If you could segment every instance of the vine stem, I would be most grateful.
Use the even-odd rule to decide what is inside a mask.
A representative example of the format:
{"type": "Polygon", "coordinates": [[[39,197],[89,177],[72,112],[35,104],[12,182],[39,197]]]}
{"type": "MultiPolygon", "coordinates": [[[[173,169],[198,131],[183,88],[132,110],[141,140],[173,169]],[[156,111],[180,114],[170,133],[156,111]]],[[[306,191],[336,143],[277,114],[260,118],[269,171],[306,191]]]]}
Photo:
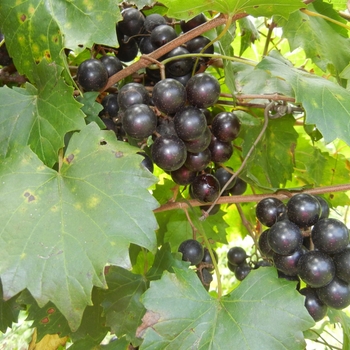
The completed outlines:
{"type": "Polygon", "coordinates": [[[350,26],[347,25],[343,23],[333,19],[327,16],[314,12],[304,8],[305,9],[300,9],[301,12],[309,16],[318,17],[333,23],[337,25],[347,29],[348,30],[350,30],[350,26]]]}
{"type": "MultiPolygon", "coordinates": [[[[170,42],[162,46],[148,55],[146,55],[149,59],[143,56],[141,56],[139,60],[110,77],[106,85],[100,92],[104,91],[119,81],[131,75],[137,71],[148,66],[150,60],[156,60],[170,51],[175,48],[200,35],[207,31],[215,28],[221,25],[224,25],[227,21],[227,16],[222,14],[218,15],[220,16],[214,18],[207,22],[179,36],[170,42]]],[[[232,21],[234,21],[247,16],[247,13],[240,13],[232,16],[232,21]]]]}
{"type": "MultiPolygon", "coordinates": [[[[314,195],[336,192],[341,192],[350,191],[350,183],[343,184],[320,187],[310,189],[300,190],[290,190],[286,189],[270,193],[236,196],[225,196],[221,197],[217,200],[216,204],[230,204],[241,203],[258,202],[263,199],[268,197],[272,197],[277,198],[281,200],[285,200],[290,198],[290,194],[299,193],[308,193],[314,195]]],[[[190,199],[192,200],[187,200],[188,204],[185,202],[174,202],[165,204],[154,210],[155,213],[160,212],[179,209],[187,208],[190,206],[194,207],[203,205],[203,203],[196,200],[190,199]]]]}
{"type": "Polygon", "coordinates": [[[208,216],[210,212],[217,203],[219,198],[230,184],[243,170],[248,160],[252,154],[257,145],[260,141],[264,134],[267,128],[269,120],[269,114],[270,110],[274,107],[275,103],[276,102],[272,101],[266,105],[264,112],[264,122],[261,130],[247,154],[238,170],[233,174],[223,187],[217,199],[213,202],[209,208],[203,215],[201,218],[203,220],[208,216]]]}

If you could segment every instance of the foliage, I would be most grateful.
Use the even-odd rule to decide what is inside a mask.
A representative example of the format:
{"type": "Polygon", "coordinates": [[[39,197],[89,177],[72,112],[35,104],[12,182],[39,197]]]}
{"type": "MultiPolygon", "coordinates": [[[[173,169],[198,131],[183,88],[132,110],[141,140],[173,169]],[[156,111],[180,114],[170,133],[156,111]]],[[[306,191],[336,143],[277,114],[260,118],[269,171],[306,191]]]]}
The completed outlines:
{"type": "MultiPolygon", "coordinates": [[[[255,243],[264,228],[255,221],[254,205],[261,198],[272,195],[285,199],[296,191],[322,194],[334,210],[349,203],[350,141],[350,69],[349,28],[347,24],[346,1],[256,0],[185,1],[163,0],[161,4],[143,0],[129,1],[146,13],[158,13],[174,18],[174,26],[179,31],[179,21],[189,19],[203,11],[209,21],[196,33],[206,35],[214,42],[215,53],[205,69],[220,81],[222,94],[213,111],[236,111],[241,123],[240,135],[233,141],[234,154],[223,166],[233,168],[249,184],[244,196],[221,196],[219,212],[204,219],[199,201],[191,200],[187,189],[174,184],[169,175],[156,166],[153,176],[142,164],[137,141],[132,144],[117,139],[114,132],[107,130],[99,114],[103,108],[100,103],[107,91],[115,91],[133,78],[142,80],[145,68],[172,48],[179,46],[181,36],[175,39],[156,57],[137,59],[112,78],[102,92],[82,92],[76,82],[77,65],[88,58],[119,47],[115,24],[122,19],[121,10],[123,5],[113,0],[95,1],[1,0],[0,23],[6,47],[15,65],[0,68],[0,270],[2,299],[0,303],[0,331],[4,332],[18,321],[19,309],[25,309],[35,331],[31,345],[41,342],[49,349],[72,342],[71,349],[127,349],[131,346],[143,349],[217,349],[221,348],[258,349],[305,349],[306,340],[321,342],[325,340],[315,335],[314,322],[303,305],[304,299],[296,290],[296,283],[278,278],[275,268],[261,268],[251,272],[243,282],[230,285],[221,279],[220,270],[226,268],[226,260],[215,264],[215,279],[208,294],[193,269],[181,257],[177,250],[182,241],[194,237],[210,250],[233,244],[248,234],[252,237],[251,263],[256,262],[259,253],[255,243]],[[274,107],[280,117],[266,122],[267,104],[274,107]],[[100,344],[109,331],[118,337],[108,344],[100,344]]],[[[343,349],[348,348],[350,319],[345,312],[330,310],[325,323],[341,325],[343,334],[343,349]]],[[[151,138],[143,146],[148,150],[151,138]]]]}

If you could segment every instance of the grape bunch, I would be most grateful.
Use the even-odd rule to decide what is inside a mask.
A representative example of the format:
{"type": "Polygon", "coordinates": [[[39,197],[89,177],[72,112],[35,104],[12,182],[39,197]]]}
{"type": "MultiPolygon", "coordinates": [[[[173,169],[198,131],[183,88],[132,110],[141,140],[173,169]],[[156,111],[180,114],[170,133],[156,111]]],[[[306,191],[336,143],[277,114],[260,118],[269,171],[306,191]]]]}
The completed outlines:
{"type": "Polygon", "coordinates": [[[275,198],[266,198],[259,202],[256,208],[256,216],[260,223],[267,227],[259,237],[258,243],[260,251],[264,258],[272,262],[282,276],[299,281],[305,286],[298,291],[305,296],[305,306],[315,321],[321,320],[326,314],[328,307],[336,309],[342,309],[350,305],[350,258],[349,231],[345,224],[339,220],[329,217],[329,207],[326,201],[321,197],[304,193],[300,193],[291,197],[286,204],[275,198]]]}
{"type": "MultiPolygon", "coordinates": [[[[224,195],[239,195],[245,192],[247,185],[240,177],[231,182],[233,170],[221,165],[229,160],[233,153],[233,142],[238,136],[242,125],[236,113],[213,108],[220,98],[221,88],[218,79],[209,73],[199,71],[193,75],[196,57],[181,56],[200,52],[205,48],[205,53],[214,54],[214,48],[207,37],[198,36],[182,46],[176,47],[159,60],[171,59],[165,64],[166,78],[160,79],[159,67],[148,67],[142,81],[129,82],[122,86],[116,86],[101,98],[102,110],[99,114],[107,128],[115,132],[118,139],[143,148],[142,154],[148,164],[153,163],[169,174],[174,182],[181,186],[188,186],[190,197],[203,203],[202,209],[206,210],[205,204],[216,200],[225,185],[226,190],[224,195]]],[[[158,14],[145,15],[135,7],[129,7],[121,11],[123,18],[117,25],[117,34],[119,41],[119,47],[112,56],[105,46],[102,57],[88,59],[79,65],[77,73],[77,82],[84,91],[99,91],[105,87],[110,77],[123,69],[123,63],[134,59],[139,51],[143,54],[148,54],[178,37],[176,25],[185,32],[207,21],[203,13],[187,21],[175,22],[158,14]]],[[[199,60],[199,68],[207,65],[207,57],[199,60]]],[[[218,205],[211,213],[219,209],[218,205]]],[[[146,168],[153,170],[153,165],[146,168]]]]}

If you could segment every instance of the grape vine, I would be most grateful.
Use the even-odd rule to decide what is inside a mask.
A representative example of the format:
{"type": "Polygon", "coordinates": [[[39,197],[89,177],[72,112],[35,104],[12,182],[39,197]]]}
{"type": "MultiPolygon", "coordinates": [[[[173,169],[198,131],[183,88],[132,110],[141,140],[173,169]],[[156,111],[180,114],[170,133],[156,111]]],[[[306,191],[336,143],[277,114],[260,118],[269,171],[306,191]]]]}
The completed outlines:
{"type": "Polygon", "coordinates": [[[349,9],[340,1],[310,0],[220,0],[212,2],[178,0],[118,2],[107,0],[103,2],[84,1],[51,3],[44,1],[17,2],[4,0],[0,9],[0,201],[3,205],[0,215],[0,293],[0,344],[22,318],[30,330],[25,346],[49,349],[209,349],[238,347],[242,349],[307,349],[321,344],[329,349],[347,349],[350,336],[348,309],[350,302],[349,194],[350,96],[348,84],[350,78],[349,9]],[[328,330],[332,327],[339,329],[339,339],[328,330]]]}

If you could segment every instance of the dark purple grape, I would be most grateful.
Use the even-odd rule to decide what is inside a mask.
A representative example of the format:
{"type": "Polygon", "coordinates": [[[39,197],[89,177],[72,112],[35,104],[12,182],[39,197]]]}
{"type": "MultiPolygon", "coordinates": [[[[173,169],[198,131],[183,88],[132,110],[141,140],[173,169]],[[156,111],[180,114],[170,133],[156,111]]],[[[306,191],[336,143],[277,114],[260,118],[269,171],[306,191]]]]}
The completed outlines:
{"type": "Polygon", "coordinates": [[[156,83],[153,89],[152,96],[154,104],[160,111],[166,114],[174,114],[185,105],[186,101],[186,90],[183,85],[179,82],[173,79],[168,78],[160,81],[156,83]]]}
{"type": "Polygon", "coordinates": [[[210,45],[206,48],[204,52],[202,52],[205,46],[206,46],[210,43],[210,39],[207,38],[203,36],[198,36],[188,41],[185,45],[187,49],[190,53],[196,53],[213,54],[214,52],[214,46],[210,45]]]}
{"type": "Polygon", "coordinates": [[[197,176],[197,173],[198,172],[189,170],[184,164],[183,166],[182,166],[178,169],[171,172],[170,174],[174,182],[180,185],[190,185],[193,181],[196,176],[197,176]]]}
{"type": "Polygon", "coordinates": [[[228,261],[233,265],[237,265],[235,266],[242,264],[246,261],[247,256],[246,252],[242,247],[236,246],[231,248],[230,248],[228,252],[227,253],[227,257],[228,261]]]}
{"type": "Polygon", "coordinates": [[[152,30],[150,37],[151,43],[157,48],[161,47],[162,46],[171,41],[177,37],[177,33],[176,32],[171,26],[167,25],[159,25],[152,30]]]}
{"type": "MultiPolygon", "coordinates": [[[[214,270],[214,266],[213,261],[210,254],[208,249],[206,248],[204,248],[204,257],[203,255],[202,263],[204,263],[210,265],[212,265],[206,267],[209,272],[210,270],[210,272],[214,270]]],[[[218,261],[218,256],[215,250],[213,250],[213,254],[215,259],[216,264],[218,261]]]]}
{"type": "Polygon", "coordinates": [[[220,141],[214,136],[212,136],[211,141],[208,147],[211,153],[211,158],[213,162],[218,163],[223,163],[229,160],[231,157],[233,153],[233,147],[231,142],[224,142],[220,141]]]}
{"type": "Polygon", "coordinates": [[[311,237],[314,244],[316,248],[320,250],[329,254],[335,254],[340,252],[346,248],[349,243],[349,232],[347,226],[339,220],[332,218],[326,218],[318,221],[314,226],[311,232],[311,237]]]}
{"type": "Polygon", "coordinates": [[[123,66],[121,62],[118,58],[114,56],[110,56],[106,55],[101,57],[100,60],[102,62],[106,69],[109,77],[115,74],[123,69],[123,66]]]}
{"type": "Polygon", "coordinates": [[[274,253],[273,254],[273,260],[276,268],[281,271],[285,274],[287,275],[294,276],[298,274],[298,262],[300,258],[303,254],[307,252],[306,248],[302,247],[294,252],[293,254],[289,255],[281,255],[274,253]]]}
{"type": "Polygon", "coordinates": [[[152,134],[156,130],[157,122],[157,118],[152,109],[148,105],[142,104],[136,104],[129,107],[124,111],[122,124],[125,131],[127,135],[133,138],[138,139],[142,139],[146,138],[152,134]]]}
{"type": "Polygon", "coordinates": [[[318,201],[321,207],[321,212],[320,219],[328,218],[329,216],[330,210],[329,206],[327,202],[323,197],[319,196],[316,195],[315,197],[318,201]]]}
{"type": "Polygon", "coordinates": [[[287,208],[287,213],[289,220],[293,222],[298,226],[302,228],[306,228],[311,226],[315,224],[319,220],[321,213],[321,208],[319,203],[317,199],[313,196],[309,194],[305,193],[298,193],[289,199],[286,206],[287,208]]]}
{"type": "Polygon", "coordinates": [[[98,91],[102,89],[107,84],[108,80],[108,73],[105,67],[101,61],[97,59],[89,59],[82,62],[79,66],[77,72],[77,81],[82,88],[86,91],[98,91]]]}
{"type": "Polygon", "coordinates": [[[221,112],[215,116],[212,122],[212,132],[215,137],[219,140],[224,142],[228,142],[232,141],[237,138],[240,130],[240,121],[237,116],[233,113],[229,112],[221,112]]]}
{"type": "MultiPolygon", "coordinates": [[[[193,66],[193,62],[192,58],[188,57],[184,58],[178,58],[166,63],[165,68],[167,75],[172,75],[170,76],[177,77],[184,76],[192,71],[193,66]]],[[[172,57],[184,55],[189,54],[189,51],[185,48],[181,46],[178,46],[166,54],[163,58],[164,59],[172,58],[172,57]]]]}
{"type": "Polygon", "coordinates": [[[140,40],[139,45],[140,52],[143,54],[147,54],[151,53],[157,49],[152,43],[149,36],[145,36],[147,37],[144,37],[140,40]]]}
{"type": "Polygon", "coordinates": [[[331,258],[326,254],[320,251],[309,251],[300,257],[298,264],[298,274],[301,279],[307,284],[311,287],[316,288],[322,287],[330,283],[335,276],[335,266],[331,258]]]}
{"type": "Polygon", "coordinates": [[[138,53],[138,46],[136,40],[132,38],[125,36],[120,36],[119,34],[118,38],[119,46],[117,53],[115,54],[118,59],[123,62],[129,62],[135,59],[138,53]]]}
{"type": "Polygon", "coordinates": [[[236,266],[234,273],[237,280],[242,281],[244,280],[251,271],[251,267],[248,264],[244,263],[243,264],[236,266]]]}
{"type": "Polygon", "coordinates": [[[276,253],[282,255],[291,255],[297,250],[301,248],[303,241],[303,237],[301,232],[298,226],[291,222],[287,220],[283,220],[277,222],[271,226],[268,232],[268,242],[272,250],[276,253]]]}
{"type": "Polygon", "coordinates": [[[125,110],[129,107],[136,104],[144,104],[149,105],[150,100],[148,92],[145,87],[141,84],[137,83],[129,83],[125,85],[119,90],[118,97],[118,101],[120,109],[124,111],[125,110]]]}
{"type": "Polygon", "coordinates": [[[186,32],[206,22],[207,20],[203,13],[200,13],[191,19],[187,21],[185,21],[181,20],[180,25],[182,31],[185,32],[186,32]]]}
{"type": "Polygon", "coordinates": [[[187,152],[187,156],[186,160],[184,164],[189,170],[197,172],[204,170],[207,167],[211,160],[211,156],[210,151],[207,149],[203,151],[196,153],[187,152]]]}
{"type": "Polygon", "coordinates": [[[117,94],[112,93],[108,95],[107,95],[102,99],[101,103],[104,108],[103,113],[112,118],[114,118],[118,116],[119,107],[117,94]]]}
{"type": "Polygon", "coordinates": [[[333,259],[335,265],[336,271],[336,276],[341,279],[347,283],[350,283],[350,247],[348,247],[340,253],[334,256],[333,259]]]}
{"type": "Polygon", "coordinates": [[[196,273],[197,275],[200,279],[205,289],[208,291],[210,287],[210,283],[212,282],[213,278],[212,274],[211,273],[208,269],[209,268],[201,268],[203,269],[198,269],[196,273]]]}
{"type": "Polygon", "coordinates": [[[160,69],[158,68],[152,69],[148,67],[145,68],[147,78],[153,82],[157,82],[161,80],[160,69]]]}
{"type": "Polygon", "coordinates": [[[166,21],[164,17],[159,14],[155,13],[146,16],[144,22],[144,28],[145,32],[150,33],[151,33],[154,28],[160,25],[166,25],[166,21]]]}
{"type": "MultiPolygon", "coordinates": [[[[219,167],[215,172],[214,175],[218,180],[220,184],[221,190],[231,178],[233,174],[231,173],[233,172],[232,168],[228,167],[232,172],[230,172],[224,168],[223,167],[219,167]]],[[[226,188],[227,190],[231,189],[234,185],[235,184],[235,180],[233,180],[226,188]]]]}
{"type": "Polygon", "coordinates": [[[321,320],[326,316],[328,308],[327,305],[322,302],[319,298],[315,289],[308,287],[306,287],[299,290],[299,293],[305,296],[305,300],[304,304],[310,315],[311,315],[315,322],[317,322],[321,320]]]}
{"type": "Polygon", "coordinates": [[[111,119],[102,117],[101,119],[103,123],[104,123],[107,130],[111,130],[115,132],[116,130],[116,126],[115,124],[111,119]]]}
{"type": "Polygon", "coordinates": [[[183,76],[173,76],[169,75],[169,77],[171,77],[179,82],[185,87],[187,83],[192,76],[191,72],[183,76]]]}
{"type": "Polygon", "coordinates": [[[286,208],[283,202],[276,198],[272,197],[262,199],[257,205],[256,210],[256,216],[260,223],[268,227],[270,227],[282,218],[286,212],[286,208]]]}
{"type": "Polygon", "coordinates": [[[207,126],[204,132],[199,138],[189,141],[184,141],[185,144],[188,152],[197,153],[205,150],[209,145],[211,141],[211,132],[210,130],[207,126]]]}
{"type": "Polygon", "coordinates": [[[206,203],[212,202],[219,196],[220,190],[220,185],[217,179],[213,175],[209,174],[202,174],[197,176],[193,181],[190,187],[190,193],[191,197],[201,202],[206,203]]]}
{"type": "Polygon", "coordinates": [[[329,283],[325,286],[316,289],[317,294],[320,300],[328,306],[335,309],[343,309],[350,305],[350,287],[347,283],[336,277],[329,283]]]}
{"type": "Polygon", "coordinates": [[[158,125],[156,131],[158,133],[162,136],[169,135],[177,135],[175,129],[173,120],[170,118],[158,118],[158,125]]]}
{"type": "Polygon", "coordinates": [[[145,19],[143,14],[138,10],[132,7],[131,7],[124,9],[121,13],[122,17],[123,17],[122,21],[118,22],[118,31],[122,32],[124,35],[129,36],[129,37],[134,36],[140,33],[144,25],[144,21],[145,19]]]}
{"type": "Polygon", "coordinates": [[[182,140],[175,135],[164,135],[166,136],[161,136],[156,139],[153,144],[151,150],[153,162],[161,168],[166,171],[173,171],[179,169],[184,163],[186,159],[187,155],[186,148],[182,140]]]}
{"type": "Polygon", "coordinates": [[[273,251],[270,246],[268,242],[268,233],[269,229],[267,229],[260,234],[258,241],[258,245],[261,252],[263,256],[268,257],[272,257],[274,252],[273,251]]]}
{"type": "Polygon", "coordinates": [[[141,161],[141,165],[143,166],[152,173],[153,173],[154,169],[154,166],[152,160],[147,153],[142,151],[143,152],[137,152],[137,154],[139,154],[143,156],[143,160],[141,161]]]}
{"type": "Polygon", "coordinates": [[[228,267],[230,271],[234,273],[236,269],[237,266],[232,264],[228,261],[227,263],[227,267],[228,267]]]}
{"type": "Polygon", "coordinates": [[[207,127],[206,120],[204,115],[197,107],[190,106],[185,107],[175,114],[174,119],[174,124],[177,135],[184,141],[189,141],[197,139],[204,133],[207,127]]]}
{"type": "Polygon", "coordinates": [[[220,85],[217,79],[211,75],[207,73],[199,73],[191,78],[186,85],[187,97],[188,101],[190,104],[199,108],[206,108],[214,105],[217,101],[220,95],[220,85]]]}
{"type": "Polygon", "coordinates": [[[247,183],[243,180],[240,178],[238,177],[233,180],[233,184],[232,188],[229,189],[229,194],[232,195],[240,195],[244,194],[247,189],[247,183]]]}
{"type": "MultiPolygon", "coordinates": [[[[218,204],[214,205],[214,206],[209,213],[210,217],[212,215],[214,215],[218,213],[221,207],[221,205],[219,204],[218,204]]],[[[204,206],[200,206],[200,209],[206,212],[208,211],[211,206],[212,205],[202,205],[204,206]]]]}
{"type": "Polygon", "coordinates": [[[181,243],[178,249],[179,252],[182,253],[182,260],[187,261],[189,261],[191,265],[197,265],[202,261],[204,254],[204,250],[202,246],[198,241],[191,239],[190,239],[181,243]]]}

